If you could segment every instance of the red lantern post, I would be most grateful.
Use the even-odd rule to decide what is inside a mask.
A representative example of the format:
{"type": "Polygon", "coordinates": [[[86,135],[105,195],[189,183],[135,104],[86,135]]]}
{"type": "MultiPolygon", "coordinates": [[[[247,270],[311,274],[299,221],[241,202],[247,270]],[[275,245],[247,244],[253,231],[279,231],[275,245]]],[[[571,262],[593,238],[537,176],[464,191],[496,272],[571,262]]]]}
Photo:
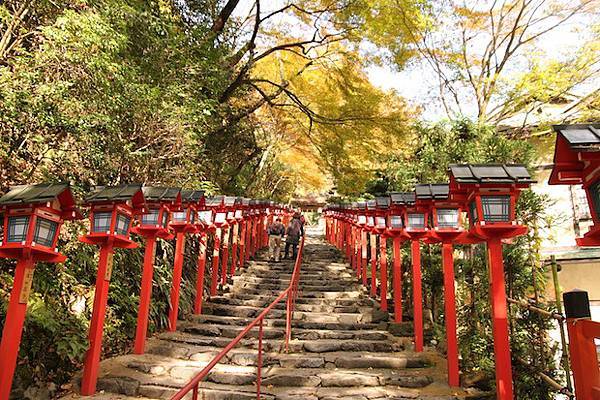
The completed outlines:
{"type": "Polygon", "coordinates": [[[393,238],[393,265],[394,319],[395,323],[401,323],[403,318],[402,305],[402,272],[401,268],[402,262],[401,247],[403,242],[407,240],[408,236],[405,231],[404,226],[404,215],[406,202],[405,197],[408,196],[409,200],[413,201],[412,194],[398,192],[390,193],[390,206],[387,214],[386,235],[393,238]]]}
{"type": "Polygon", "coordinates": [[[370,293],[372,297],[376,297],[377,287],[377,232],[374,230],[375,226],[376,202],[375,200],[370,200],[366,202],[366,214],[367,218],[365,226],[365,229],[368,233],[369,237],[370,251],[371,273],[371,278],[370,293]]]}
{"type": "Polygon", "coordinates": [[[449,199],[449,184],[422,184],[415,187],[417,203],[429,208],[432,228],[428,240],[442,243],[442,263],[444,282],[444,294],[445,320],[447,351],[448,383],[451,387],[460,387],[459,370],[455,289],[455,280],[453,254],[453,246],[464,233],[461,218],[461,203],[454,202],[449,199]]]}
{"type": "Polygon", "coordinates": [[[202,306],[204,291],[204,283],[206,266],[208,234],[213,226],[213,211],[206,206],[204,197],[201,203],[198,207],[198,221],[197,225],[198,241],[199,250],[198,254],[197,267],[196,296],[194,306],[194,312],[197,316],[202,313],[202,306]]]}
{"type": "Polygon", "coordinates": [[[81,242],[100,246],[100,252],[92,317],[89,334],[90,347],[86,353],[80,393],[84,395],[91,395],[95,394],[101,353],[103,330],[110,280],[112,273],[114,248],[134,249],[139,246],[129,238],[133,217],[146,211],[144,198],[141,185],[134,184],[111,187],[98,187],[96,191],[86,198],[85,203],[91,207],[90,214],[90,233],[80,238],[81,242]]]}
{"type": "Polygon", "coordinates": [[[138,217],[138,224],[131,231],[145,238],[145,252],[140,295],[140,301],[137,320],[136,333],[134,344],[134,354],[143,354],[145,347],[152,290],[153,272],[156,243],[157,238],[170,239],[173,237],[169,231],[169,214],[170,210],[180,207],[181,199],[180,188],[152,187],[146,186],[142,188],[143,193],[147,203],[148,212],[138,217]]]}
{"type": "Polygon", "coordinates": [[[210,207],[213,211],[214,238],[213,247],[213,252],[211,274],[211,279],[210,296],[216,296],[217,292],[219,277],[220,253],[222,233],[222,229],[228,227],[226,218],[227,214],[224,201],[226,196],[215,196],[206,200],[207,207],[210,207]]]}
{"type": "Polygon", "coordinates": [[[34,275],[35,265],[38,261],[56,263],[64,262],[66,257],[59,253],[56,247],[62,221],[82,218],[80,213],[77,209],[68,184],[39,184],[12,187],[9,192],[0,198],[0,210],[3,214],[2,221],[4,234],[0,246],[0,257],[17,260],[15,276],[8,306],[0,344],[0,400],[8,400],[10,395],[28,302],[34,275]]]}
{"type": "Polygon", "coordinates": [[[174,258],[174,263],[173,278],[170,295],[169,325],[167,330],[175,332],[178,317],[179,305],[179,297],[184,259],[186,234],[191,234],[196,232],[197,216],[197,208],[198,204],[204,196],[204,192],[200,190],[183,190],[181,193],[181,209],[171,213],[170,228],[175,232],[176,246],[174,258]]]}
{"type": "Polygon", "coordinates": [[[414,331],[415,351],[419,352],[423,351],[423,336],[422,297],[422,282],[421,265],[420,240],[426,238],[428,234],[428,217],[427,208],[416,204],[415,193],[405,193],[404,197],[406,205],[405,220],[405,231],[411,240],[413,299],[413,317],[414,331]]]}
{"type": "Polygon", "coordinates": [[[513,399],[512,371],[508,330],[505,283],[502,250],[502,240],[525,234],[528,228],[516,224],[515,207],[520,191],[528,187],[533,182],[526,168],[522,165],[503,165],[499,164],[479,165],[455,165],[450,165],[450,192],[456,194],[465,196],[469,211],[470,227],[471,233],[487,242],[488,248],[494,343],[494,349],[496,364],[496,376],[497,398],[501,400],[513,399]]]}
{"type": "Polygon", "coordinates": [[[235,217],[235,209],[237,202],[237,197],[225,196],[224,201],[224,206],[226,214],[226,223],[223,228],[224,229],[222,246],[223,245],[221,276],[221,284],[224,286],[227,282],[229,255],[230,242],[232,230],[237,225],[235,217]]]}
{"type": "Polygon", "coordinates": [[[380,306],[383,311],[387,311],[388,307],[387,300],[387,236],[386,230],[387,224],[387,215],[390,205],[390,196],[380,196],[375,199],[376,204],[375,223],[373,231],[380,235],[379,259],[380,263],[380,306]]]}

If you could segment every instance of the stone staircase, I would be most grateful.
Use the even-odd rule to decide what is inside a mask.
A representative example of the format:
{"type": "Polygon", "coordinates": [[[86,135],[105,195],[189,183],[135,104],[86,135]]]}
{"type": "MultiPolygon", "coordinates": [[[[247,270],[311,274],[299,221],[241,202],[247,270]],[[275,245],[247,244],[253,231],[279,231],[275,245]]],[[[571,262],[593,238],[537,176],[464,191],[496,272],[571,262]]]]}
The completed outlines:
{"type": "MultiPolygon", "coordinates": [[[[354,278],[352,270],[332,247],[315,238],[307,238],[289,352],[283,352],[285,327],[285,301],[277,305],[264,322],[262,399],[286,400],[448,399],[465,398],[465,391],[449,389],[445,382],[445,362],[437,353],[430,351],[418,354],[411,351],[413,338],[391,335],[387,317],[354,278]]],[[[160,333],[148,340],[146,355],[126,355],[102,361],[97,398],[124,399],[129,397],[159,399],[167,399],[194,376],[288,285],[293,266],[291,262],[272,264],[262,261],[252,261],[242,273],[235,277],[223,294],[205,303],[202,315],[180,322],[178,331],[160,333]]],[[[201,386],[199,400],[243,400],[256,399],[257,328],[255,329],[215,367],[201,386]]],[[[78,398],[73,394],[65,398],[78,398]]]]}

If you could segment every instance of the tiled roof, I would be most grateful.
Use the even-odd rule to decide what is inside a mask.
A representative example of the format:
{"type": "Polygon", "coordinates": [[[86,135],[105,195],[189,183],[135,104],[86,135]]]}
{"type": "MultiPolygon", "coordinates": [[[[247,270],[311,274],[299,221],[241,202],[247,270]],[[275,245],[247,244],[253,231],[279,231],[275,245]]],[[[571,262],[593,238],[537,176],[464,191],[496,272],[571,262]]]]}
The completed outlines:
{"type": "Polygon", "coordinates": [[[414,192],[393,192],[391,193],[390,194],[391,204],[394,205],[410,205],[415,203],[415,199],[416,197],[414,192]]]}
{"type": "Polygon", "coordinates": [[[61,183],[59,184],[46,184],[24,185],[15,186],[11,187],[9,192],[0,197],[0,205],[27,204],[44,203],[55,199],[64,191],[70,189],[68,184],[61,183]]]}
{"type": "Polygon", "coordinates": [[[204,195],[204,191],[202,190],[182,190],[181,193],[182,198],[182,202],[187,203],[196,203],[200,201],[203,197],[204,195]]]}
{"type": "Polygon", "coordinates": [[[95,191],[88,196],[85,200],[86,203],[96,203],[112,201],[122,201],[124,202],[129,200],[139,192],[142,188],[141,184],[126,184],[122,185],[105,187],[104,186],[96,187],[95,191]]]}
{"type": "Polygon", "coordinates": [[[520,164],[451,164],[449,168],[451,174],[458,183],[486,184],[491,183],[507,184],[518,183],[534,183],[529,173],[524,165],[520,164]]]}
{"type": "Polygon", "coordinates": [[[554,130],[565,138],[571,147],[576,148],[586,148],[600,151],[600,124],[574,124],[570,125],[557,125],[553,126],[554,130]]]}
{"type": "Polygon", "coordinates": [[[149,186],[144,186],[142,189],[144,197],[147,201],[175,201],[182,189],[179,188],[165,187],[149,186]]]}
{"type": "Polygon", "coordinates": [[[421,200],[425,200],[432,199],[432,200],[439,199],[447,199],[449,195],[449,184],[420,184],[415,186],[415,190],[416,198],[421,200]]]}
{"type": "Polygon", "coordinates": [[[389,208],[391,200],[389,196],[380,196],[375,199],[377,206],[377,208],[384,209],[385,209],[389,208]]]}

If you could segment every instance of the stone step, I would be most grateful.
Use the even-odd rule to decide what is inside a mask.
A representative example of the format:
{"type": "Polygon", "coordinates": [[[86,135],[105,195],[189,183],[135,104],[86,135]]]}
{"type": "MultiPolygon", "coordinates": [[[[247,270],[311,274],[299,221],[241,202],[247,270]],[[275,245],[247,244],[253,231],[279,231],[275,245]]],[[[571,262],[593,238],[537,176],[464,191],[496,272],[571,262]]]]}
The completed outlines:
{"type": "MultiPolygon", "coordinates": [[[[356,313],[361,311],[361,308],[368,307],[372,307],[372,305],[362,306],[357,305],[343,306],[312,304],[300,304],[296,303],[294,309],[298,311],[315,312],[324,312],[333,313],[337,312],[346,313],[356,313]]],[[[245,306],[256,307],[263,309],[270,304],[268,301],[258,299],[252,300],[242,300],[219,298],[214,298],[209,302],[205,303],[205,305],[212,304],[217,304],[235,306],[245,306]]],[[[276,310],[285,310],[286,306],[285,302],[277,303],[274,308],[276,310]]]]}
{"type": "MultiPolygon", "coordinates": [[[[245,274],[233,277],[233,281],[235,285],[240,284],[256,284],[279,285],[283,285],[283,287],[287,287],[290,282],[290,278],[255,276],[245,274]]],[[[349,285],[360,284],[357,279],[341,278],[332,276],[330,277],[321,277],[308,279],[301,275],[299,281],[299,285],[316,286],[326,286],[331,284],[336,285],[349,285]]]]}
{"type": "MultiPolygon", "coordinates": [[[[348,330],[352,331],[361,330],[387,330],[390,324],[384,321],[378,322],[358,322],[354,323],[348,322],[319,322],[298,320],[294,319],[291,326],[295,329],[326,330],[348,330]]],[[[212,321],[219,321],[215,318],[223,318],[219,323],[226,324],[228,322],[232,325],[237,325],[246,326],[254,319],[248,318],[214,315],[203,314],[205,315],[189,317],[191,321],[196,321],[201,323],[205,320],[212,321]],[[230,322],[224,319],[231,319],[230,322]]],[[[282,318],[264,318],[264,325],[274,327],[286,327],[286,319],[282,318]]],[[[402,336],[397,333],[394,336],[402,336]]]]}
{"type": "MultiPolygon", "coordinates": [[[[330,299],[357,299],[366,295],[364,291],[353,289],[345,292],[333,291],[308,291],[302,290],[299,294],[299,298],[312,298],[319,299],[317,298],[330,299]]],[[[258,296],[271,296],[276,297],[283,291],[279,290],[271,290],[249,289],[244,289],[243,292],[235,292],[234,294],[240,298],[254,298],[258,296]]],[[[225,293],[225,295],[230,294],[232,293],[225,293]]]]}
{"type": "MultiPolygon", "coordinates": [[[[347,272],[334,272],[336,273],[324,272],[308,273],[304,271],[301,271],[300,276],[300,280],[314,280],[335,278],[340,279],[349,279],[353,280],[357,279],[355,272],[351,270],[347,272]]],[[[252,277],[259,278],[263,277],[268,278],[277,278],[289,280],[291,277],[291,272],[287,272],[271,271],[266,270],[256,271],[248,270],[243,273],[245,277],[252,277]]]]}
{"type": "MultiPolygon", "coordinates": [[[[289,368],[270,365],[262,369],[262,382],[265,387],[361,387],[395,386],[415,388],[428,386],[434,380],[419,369],[385,369],[375,368],[363,369],[335,368],[289,368]]],[[[137,356],[130,355],[115,358],[102,365],[103,374],[98,381],[98,389],[126,395],[137,395],[148,396],[149,393],[143,393],[138,390],[141,385],[161,385],[173,387],[180,387],[200,372],[209,363],[205,361],[181,360],[152,355],[137,356]]],[[[211,370],[205,379],[207,383],[242,386],[253,385],[256,380],[256,366],[217,364],[211,370]]]]}
{"type": "MultiPolygon", "coordinates": [[[[255,295],[233,294],[229,293],[221,296],[217,296],[210,299],[210,303],[241,305],[250,305],[259,306],[256,304],[263,304],[263,308],[267,306],[276,299],[277,295],[265,296],[255,295]]],[[[340,307],[357,306],[374,306],[375,302],[373,299],[366,297],[355,299],[326,299],[304,298],[300,297],[296,299],[296,305],[302,304],[309,305],[340,307]]],[[[285,308],[285,301],[275,305],[275,308],[285,308]]]]}
{"type": "MultiPolygon", "coordinates": [[[[233,284],[232,291],[245,292],[249,290],[272,291],[280,291],[286,290],[290,283],[278,283],[274,284],[270,283],[261,283],[247,282],[243,283],[239,281],[233,284]]],[[[300,282],[298,286],[301,291],[309,291],[344,292],[350,290],[356,290],[360,288],[359,284],[355,283],[344,285],[333,282],[316,285],[310,285],[300,282]]]]}
{"type": "MultiPolygon", "coordinates": [[[[318,329],[299,329],[297,328],[292,330],[292,339],[307,340],[332,339],[343,340],[387,340],[393,337],[387,331],[369,330],[347,330],[349,331],[318,329]]],[[[201,335],[213,337],[223,337],[232,339],[238,336],[245,327],[240,325],[234,325],[207,323],[187,323],[180,326],[180,331],[196,335],[201,335]]],[[[285,327],[274,327],[270,324],[263,327],[263,337],[267,339],[285,338],[285,327]]],[[[245,336],[248,338],[258,338],[258,329],[253,329],[245,336]]]]}
{"type": "MultiPolygon", "coordinates": [[[[397,338],[397,340],[358,340],[354,339],[344,340],[337,339],[305,340],[294,339],[289,342],[289,351],[297,353],[301,352],[316,353],[339,351],[370,352],[392,352],[403,351],[409,347],[409,339],[405,338],[397,338]]],[[[164,332],[157,335],[157,338],[174,342],[183,343],[199,346],[209,346],[224,347],[231,342],[231,338],[223,337],[206,336],[181,332],[164,332]]],[[[285,345],[283,339],[263,339],[263,346],[266,351],[281,351],[285,345]]],[[[248,348],[257,349],[258,345],[258,340],[251,337],[241,339],[237,346],[239,348],[248,348]]]]}
{"type": "MultiPolygon", "coordinates": [[[[381,400],[385,399],[404,400],[455,400],[465,396],[430,394],[419,394],[420,390],[390,386],[368,387],[277,387],[261,386],[261,400],[381,400]]],[[[203,382],[199,389],[199,399],[206,400],[256,400],[256,388],[253,384],[244,386],[216,384],[209,382],[203,382]]],[[[141,384],[139,388],[140,395],[144,395],[148,398],[159,399],[169,399],[179,390],[173,387],[141,384]]]]}
{"type": "MultiPolygon", "coordinates": [[[[305,353],[300,354],[268,352],[263,353],[263,366],[274,365],[289,368],[349,368],[353,369],[376,368],[386,369],[425,368],[434,364],[425,354],[404,351],[387,353],[367,352],[358,353],[351,352],[305,353]]],[[[210,362],[222,349],[218,347],[208,346],[193,346],[157,339],[151,339],[147,345],[147,353],[165,357],[187,360],[210,362]]],[[[257,365],[257,351],[240,348],[234,348],[222,359],[221,363],[248,366],[257,365]]]]}
{"type": "MultiPolygon", "coordinates": [[[[348,323],[370,322],[373,320],[372,315],[372,309],[366,310],[362,313],[337,313],[319,312],[311,311],[307,312],[296,309],[293,315],[295,321],[301,321],[325,323],[337,323],[335,322],[348,323]]],[[[265,309],[260,307],[244,306],[237,306],[208,303],[203,306],[203,313],[208,314],[224,316],[243,317],[247,318],[256,317],[265,309]]],[[[276,319],[286,319],[286,310],[278,309],[274,309],[268,314],[269,318],[276,319]]]]}

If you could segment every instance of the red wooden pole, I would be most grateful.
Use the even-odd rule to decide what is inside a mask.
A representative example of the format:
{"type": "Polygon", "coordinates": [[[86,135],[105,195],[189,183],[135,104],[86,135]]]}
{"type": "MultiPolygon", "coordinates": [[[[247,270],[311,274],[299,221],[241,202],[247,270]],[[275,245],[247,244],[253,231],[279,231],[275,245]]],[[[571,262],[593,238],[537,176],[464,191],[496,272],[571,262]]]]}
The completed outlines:
{"type": "Polygon", "coordinates": [[[95,394],[101,355],[103,328],[107,303],[110,278],[112,272],[113,254],[113,244],[109,242],[101,246],[100,250],[93,309],[89,333],[89,340],[90,346],[85,356],[81,387],[81,394],[86,396],[95,394]]]}
{"type": "Polygon", "coordinates": [[[156,237],[152,236],[146,238],[145,253],[141,284],[140,301],[137,319],[136,334],[134,344],[134,354],[143,354],[145,349],[145,343],[147,334],[148,320],[151,299],[154,261],[156,242],[156,237]]]}
{"type": "Polygon", "coordinates": [[[232,230],[232,254],[230,274],[232,277],[236,274],[238,256],[239,230],[239,223],[234,223],[232,230]]]}
{"type": "Polygon", "coordinates": [[[394,302],[394,321],[398,323],[402,322],[402,281],[401,262],[402,264],[401,255],[401,238],[395,237],[393,240],[393,280],[394,302]]]}
{"type": "Polygon", "coordinates": [[[448,242],[443,242],[442,247],[443,275],[444,279],[444,296],[446,336],[447,344],[447,354],[448,382],[449,386],[454,387],[460,386],[459,377],[458,345],[457,340],[457,325],[456,316],[455,293],[455,282],[453,255],[453,245],[448,242]]]}
{"type": "Polygon", "coordinates": [[[490,281],[490,286],[492,309],[492,316],[494,343],[497,400],[513,400],[513,387],[511,358],[508,326],[504,271],[503,265],[502,244],[500,239],[492,239],[487,242],[488,246],[490,281]]]}
{"type": "Polygon", "coordinates": [[[30,257],[18,259],[16,267],[15,276],[7,311],[0,346],[0,400],[8,400],[11,390],[21,340],[24,321],[26,315],[27,305],[34,269],[34,260],[30,257]]]}
{"type": "Polygon", "coordinates": [[[185,240],[186,240],[184,232],[177,232],[176,237],[176,244],[172,285],[170,293],[170,307],[168,321],[169,322],[168,331],[175,331],[178,317],[179,294],[180,290],[184,258],[185,240]]]}
{"type": "Polygon", "coordinates": [[[370,233],[370,241],[371,263],[371,284],[370,293],[372,297],[376,297],[377,289],[377,235],[370,233]]]}
{"type": "Polygon", "coordinates": [[[246,240],[247,224],[245,218],[241,223],[240,241],[239,248],[238,268],[240,268],[244,265],[246,256],[245,257],[246,244],[246,240]]]}
{"type": "Polygon", "coordinates": [[[222,256],[221,277],[221,281],[222,285],[226,285],[227,281],[228,270],[227,270],[229,258],[229,251],[230,231],[229,227],[225,227],[223,232],[222,251],[222,256]]]}
{"type": "Polygon", "coordinates": [[[211,274],[211,281],[210,296],[217,296],[217,291],[219,268],[219,263],[221,240],[221,228],[216,228],[213,245],[213,252],[211,274]]]}
{"type": "Polygon", "coordinates": [[[422,305],[422,288],[420,244],[418,240],[412,240],[411,246],[413,281],[413,323],[415,347],[415,352],[423,352],[423,328],[422,305]]]}
{"type": "Polygon", "coordinates": [[[198,252],[197,268],[196,295],[194,309],[194,313],[198,315],[202,313],[202,306],[204,290],[204,282],[206,263],[206,256],[207,236],[207,232],[201,232],[198,237],[199,253],[198,252]]]}
{"type": "Polygon", "coordinates": [[[380,299],[381,297],[380,303],[382,311],[387,311],[388,307],[387,300],[387,238],[382,235],[380,237],[380,299]]]}
{"type": "Polygon", "coordinates": [[[361,257],[362,255],[361,264],[361,270],[362,282],[365,287],[367,287],[367,264],[368,266],[367,257],[367,232],[363,230],[361,230],[361,246],[362,252],[361,257]]]}

